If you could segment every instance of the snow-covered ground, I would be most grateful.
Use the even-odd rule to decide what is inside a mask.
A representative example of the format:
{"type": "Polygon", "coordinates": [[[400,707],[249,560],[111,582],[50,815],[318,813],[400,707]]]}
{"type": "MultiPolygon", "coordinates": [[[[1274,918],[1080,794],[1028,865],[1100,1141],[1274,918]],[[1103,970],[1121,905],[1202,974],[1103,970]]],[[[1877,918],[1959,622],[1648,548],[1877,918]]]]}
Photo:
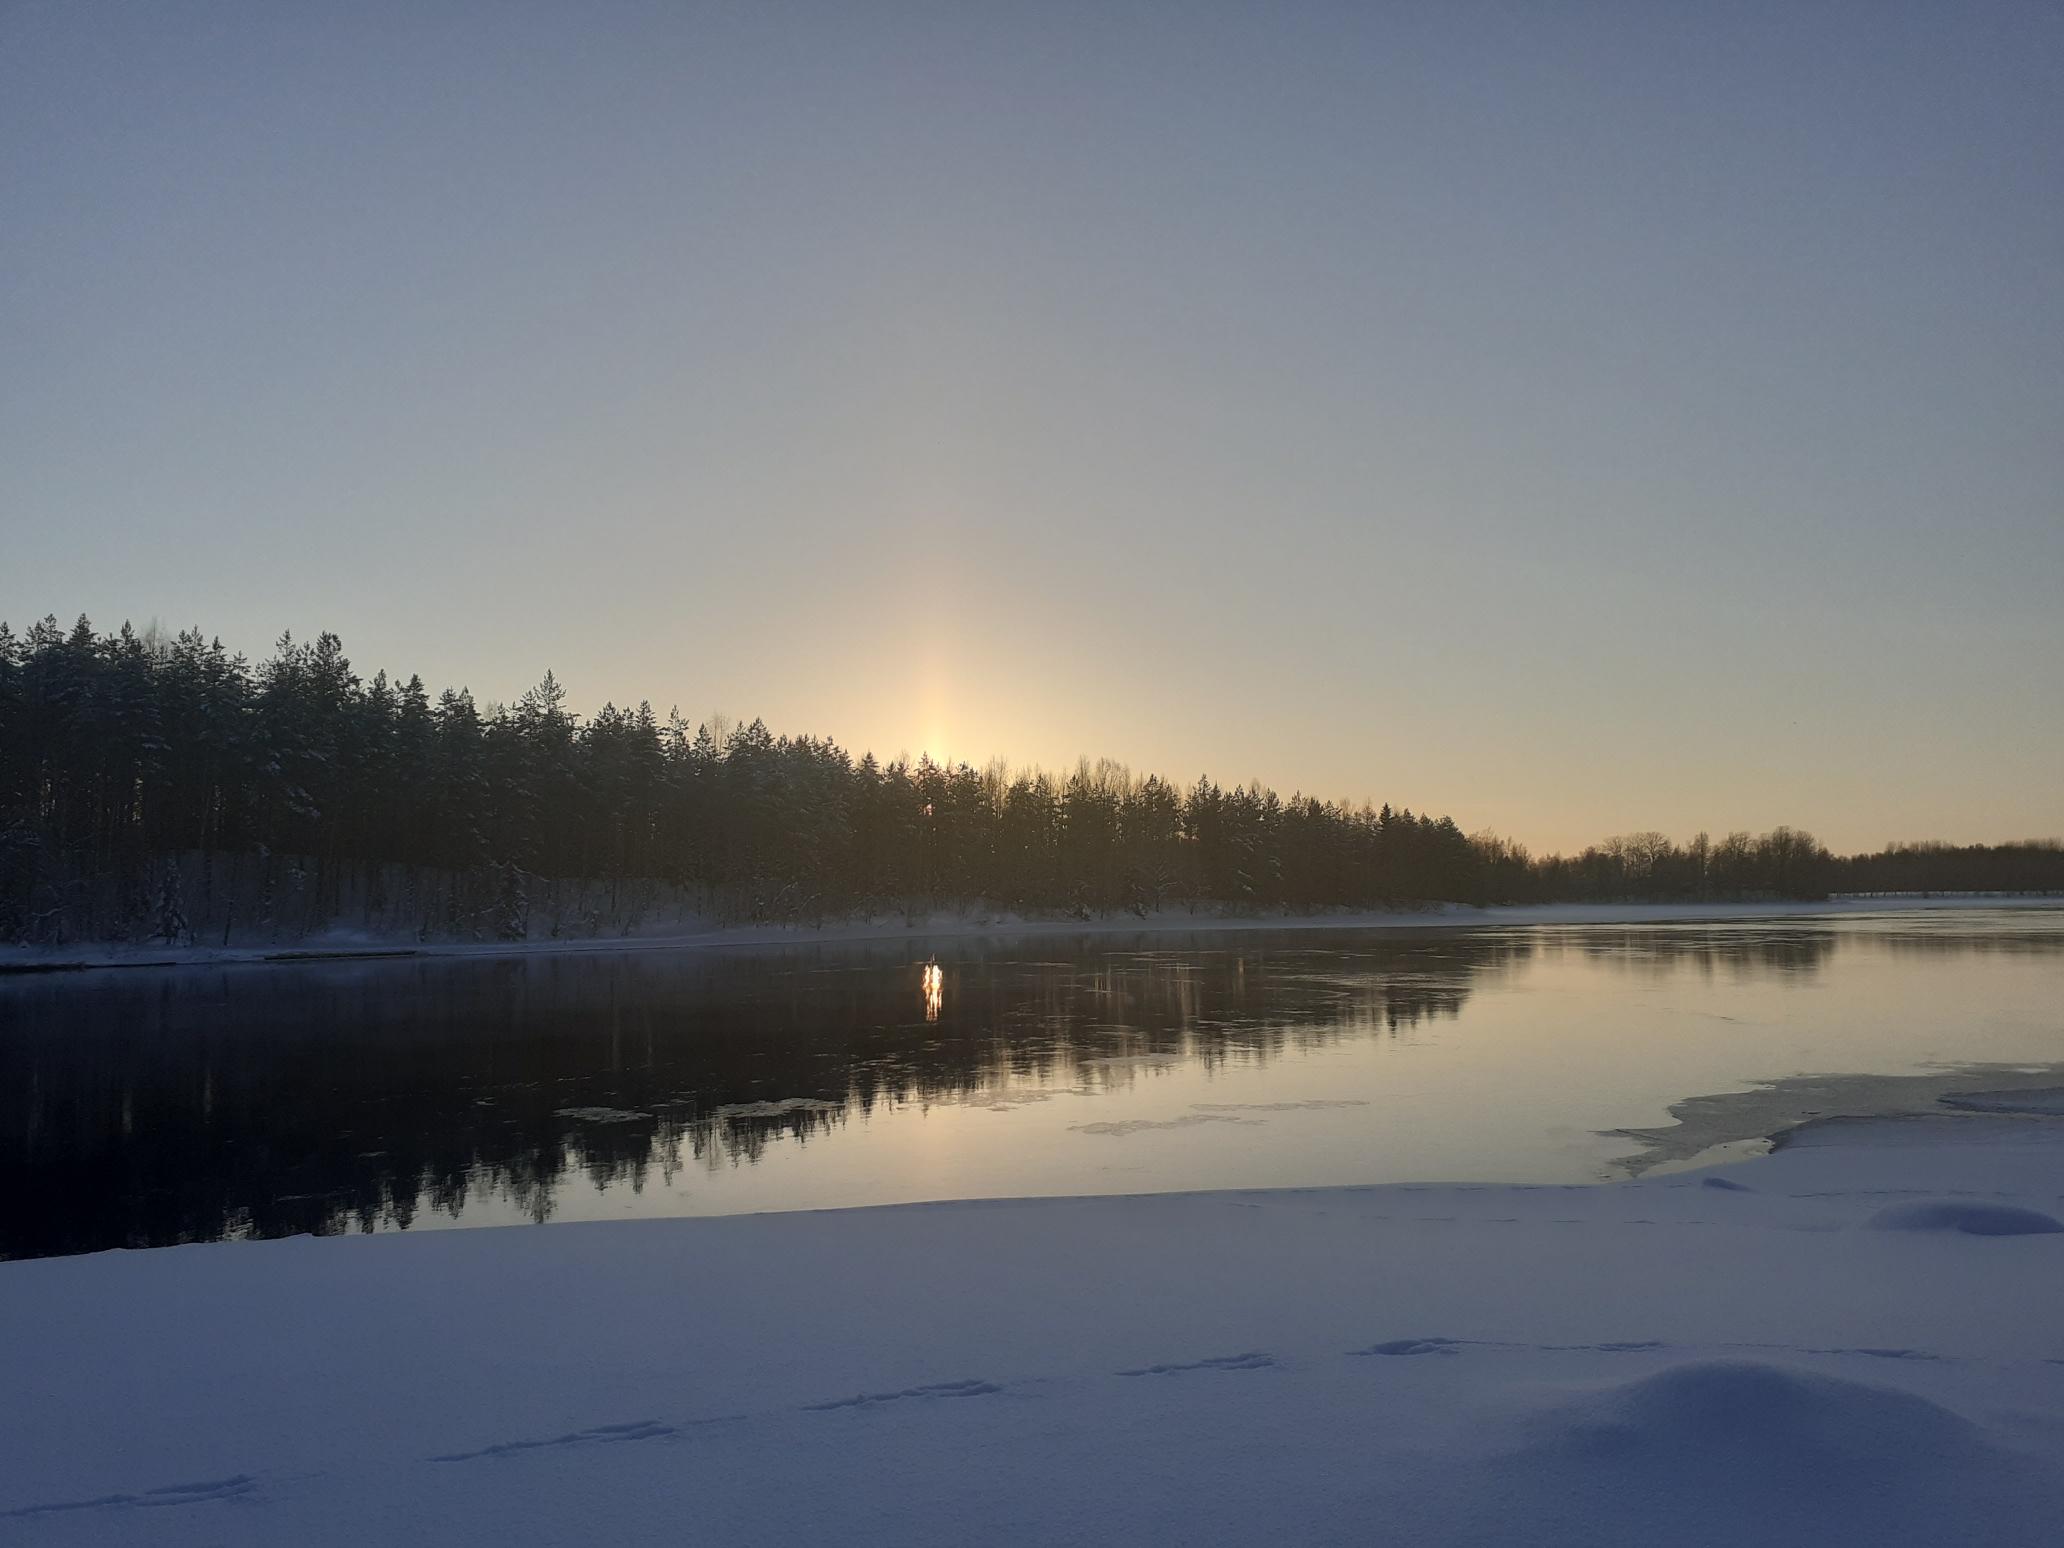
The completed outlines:
{"type": "MultiPolygon", "coordinates": [[[[1949,1113],[1809,1127],[1772,1156],[1701,1173],[1589,1188],[1423,1187],[965,1203],[834,1212],[231,1244],[0,1264],[0,1538],[25,1544],[562,1544],[575,1542],[1637,1544],[2055,1544],[2064,1530],[2064,1118],[1949,1113]]],[[[2055,1109],[2055,1098],[1993,1092],[1989,1105],[2055,1109]]]]}
{"type": "Polygon", "coordinates": [[[2024,907],[2064,908],[2064,896],[1967,895],[1843,897],[1817,902],[1555,904],[1482,907],[1453,903],[1419,910],[1326,913],[1313,915],[1163,912],[1140,917],[1125,913],[1078,921],[958,910],[921,915],[896,914],[820,925],[753,925],[668,933],[475,943],[418,942],[411,938],[339,930],[288,945],[167,947],[161,944],[0,947],[0,972],[100,966],[152,966],[382,956],[498,956],[913,940],[1180,936],[1240,931],[1413,929],[1488,926],[1628,924],[1812,917],[1953,909],[2024,907]]]}

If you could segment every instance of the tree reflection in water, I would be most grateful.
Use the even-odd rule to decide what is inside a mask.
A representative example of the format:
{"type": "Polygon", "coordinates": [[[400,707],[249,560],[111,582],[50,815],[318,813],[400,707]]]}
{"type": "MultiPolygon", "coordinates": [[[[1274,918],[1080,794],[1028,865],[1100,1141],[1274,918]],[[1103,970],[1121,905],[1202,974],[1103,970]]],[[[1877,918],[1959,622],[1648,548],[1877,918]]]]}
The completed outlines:
{"type": "MultiPolygon", "coordinates": [[[[908,947],[742,953],[664,952],[156,970],[0,980],[0,1154],[9,1158],[0,1255],[24,1256],[238,1237],[403,1227],[492,1196],[544,1221],[571,1180],[638,1188],[696,1168],[715,1179],[780,1147],[832,1143],[849,1121],[906,1104],[991,1103],[1024,1084],[1100,1089],[1131,1079],[1135,1056],[1172,1056],[1207,1068],[1394,1036],[1431,1018],[1456,1018],[1473,990],[1536,954],[1570,953],[1626,971],[1811,975],[1845,939],[1837,930],[1510,931],[1378,936],[1293,935],[1064,941],[953,946],[951,1004],[936,960],[913,965],[908,947]]],[[[1944,936],[1914,950],[1973,949],[1944,936]]]]}

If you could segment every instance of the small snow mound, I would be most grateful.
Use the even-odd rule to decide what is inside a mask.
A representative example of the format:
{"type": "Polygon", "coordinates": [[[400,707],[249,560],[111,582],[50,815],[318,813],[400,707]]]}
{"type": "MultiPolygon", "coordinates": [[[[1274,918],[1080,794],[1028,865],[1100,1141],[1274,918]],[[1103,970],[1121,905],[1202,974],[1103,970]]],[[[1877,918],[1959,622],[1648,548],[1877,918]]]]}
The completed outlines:
{"type": "Polygon", "coordinates": [[[2013,1236],[2064,1232],[2064,1223],[2045,1213],[2024,1207],[1959,1200],[1909,1202],[1887,1208],[1868,1218],[1867,1227],[1884,1230],[1951,1232],[1983,1236],[2013,1236]]]}
{"type": "Polygon", "coordinates": [[[1903,1390],[1753,1360],[1715,1359],[1684,1364],[1585,1396],[1559,1414],[1561,1437],[1586,1449],[1623,1453],[1700,1455],[1714,1463],[1728,1455],[1825,1463],[1842,1457],[1878,1465],[1938,1465],[1943,1457],[1983,1443],[1972,1422],[1927,1399],[1903,1390]]]}
{"type": "Polygon", "coordinates": [[[2053,1548],[2064,1495],[2048,1472],[1996,1440],[1986,1426],[1909,1390],[1756,1359],[1714,1358],[1680,1363],[1630,1381],[1568,1395],[1491,1426],[1510,1437],[1502,1444],[1461,1447],[1403,1490],[1370,1494],[1366,1508],[1416,1520],[1412,1541],[1508,1545],[1512,1548],[1740,1548],[1931,1548],[1980,1540],[1990,1548],[2053,1548]]]}
{"type": "Polygon", "coordinates": [[[1710,1176],[1702,1179],[1702,1186],[1709,1189],[1736,1192],[1750,1192],[1755,1191],[1747,1185],[1727,1178],[1710,1176]]]}

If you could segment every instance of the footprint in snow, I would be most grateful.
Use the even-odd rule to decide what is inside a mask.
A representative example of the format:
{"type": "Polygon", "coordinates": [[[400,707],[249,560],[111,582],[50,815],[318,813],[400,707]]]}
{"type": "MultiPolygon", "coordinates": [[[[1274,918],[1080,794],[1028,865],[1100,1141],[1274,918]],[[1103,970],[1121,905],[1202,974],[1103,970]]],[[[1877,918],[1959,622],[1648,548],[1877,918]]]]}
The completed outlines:
{"type": "Polygon", "coordinates": [[[1003,1387],[978,1378],[960,1381],[930,1384],[884,1393],[863,1393],[850,1397],[803,1405],[804,1411],[823,1412],[847,1409],[866,1409],[894,1402],[917,1399],[961,1398],[1002,1393],[1003,1387]]]}
{"type": "Polygon", "coordinates": [[[1426,1337],[1391,1340],[1348,1352],[1355,1356],[1379,1356],[1406,1357],[1422,1355],[1452,1355],[1460,1353],[1463,1347],[1506,1349],[1529,1349],[1545,1352],[1635,1353],[1651,1351],[1667,1347],[1659,1340],[1630,1340],[1575,1344],[1532,1344],[1513,1341],[1457,1339],[1444,1337],[1426,1337]]]}
{"type": "Polygon", "coordinates": [[[1451,1355],[1459,1352],[1456,1346],[1459,1341],[1445,1338],[1409,1338],[1381,1342],[1349,1353],[1359,1356],[1390,1356],[1451,1355]]]}
{"type": "Polygon", "coordinates": [[[590,1443],[608,1443],[663,1438],[677,1433],[675,1427],[651,1420],[596,1426],[547,1439],[522,1439],[493,1444],[475,1451],[440,1455],[429,1460],[440,1462],[460,1462],[492,1457],[502,1457],[539,1449],[558,1448],[590,1443]]]}
{"type": "Polygon", "coordinates": [[[1190,1362],[1157,1364],[1118,1371],[1118,1375],[1130,1377],[1153,1375],[1166,1375],[1198,1370],[1250,1370],[1271,1367],[1277,1364],[1273,1356],[1258,1351],[1241,1354],[1206,1358],[1190,1362]]]}
{"type": "Polygon", "coordinates": [[[0,1512],[0,1517],[15,1518],[95,1509],[160,1507],[234,1499],[249,1494],[257,1485],[250,1475],[236,1475],[231,1478],[170,1485],[138,1493],[116,1493],[85,1500],[41,1504],[0,1512]]]}

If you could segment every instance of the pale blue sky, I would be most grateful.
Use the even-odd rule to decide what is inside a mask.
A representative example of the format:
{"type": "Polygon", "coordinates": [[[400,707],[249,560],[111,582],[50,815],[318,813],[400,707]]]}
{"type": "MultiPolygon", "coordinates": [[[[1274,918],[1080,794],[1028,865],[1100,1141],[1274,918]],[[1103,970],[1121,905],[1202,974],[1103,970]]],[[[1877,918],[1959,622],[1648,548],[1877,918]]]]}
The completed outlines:
{"type": "Polygon", "coordinates": [[[196,623],[258,656],[281,629],[339,631],[354,661],[511,698],[551,666],[583,708],[641,698],[833,735],[853,747],[1061,763],[1105,753],[1144,768],[1423,805],[1554,848],[1629,829],[1807,825],[1838,846],[2064,832],[2064,13],[2054,5],[352,5],[72,6],[0,3],[0,615],[196,623]]]}

